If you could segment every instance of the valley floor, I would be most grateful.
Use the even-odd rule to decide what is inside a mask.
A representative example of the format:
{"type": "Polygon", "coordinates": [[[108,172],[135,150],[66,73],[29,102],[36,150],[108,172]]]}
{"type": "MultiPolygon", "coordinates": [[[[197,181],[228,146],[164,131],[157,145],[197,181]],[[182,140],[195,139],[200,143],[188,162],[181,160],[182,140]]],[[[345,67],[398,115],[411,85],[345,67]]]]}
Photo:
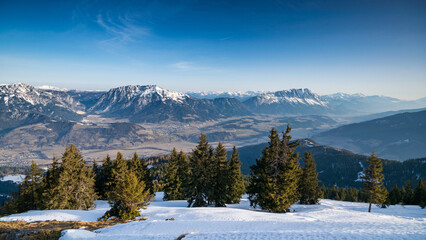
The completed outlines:
{"type": "MultiPolygon", "coordinates": [[[[142,211],[142,216],[148,220],[125,223],[100,229],[91,232],[83,229],[67,230],[63,232],[62,240],[74,239],[175,239],[185,234],[184,239],[305,239],[426,239],[426,210],[416,206],[391,206],[385,210],[374,206],[371,213],[367,212],[368,204],[337,201],[322,199],[319,205],[293,205],[291,210],[295,212],[283,214],[274,214],[251,208],[247,199],[243,199],[240,204],[230,205],[226,208],[186,208],[186,201],[162,201],[162,193],[157,193],[156,198],[147,209],[142,211]]],[[[22,220],[27,221],[39,221],[50,220],[69,221],[73,220],[94,221],[108,209],[105,201],[97,201],[98,209],[87,211],[65,210],[35,211],[0,218],[0,221],[22,220]]]]}

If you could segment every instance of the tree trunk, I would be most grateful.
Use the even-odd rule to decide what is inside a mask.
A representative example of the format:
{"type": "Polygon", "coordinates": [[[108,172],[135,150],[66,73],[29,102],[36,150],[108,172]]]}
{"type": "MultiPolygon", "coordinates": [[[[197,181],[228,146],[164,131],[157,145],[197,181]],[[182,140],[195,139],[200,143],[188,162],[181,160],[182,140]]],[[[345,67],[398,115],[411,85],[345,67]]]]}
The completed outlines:
{"type": "Polygon", "coordinates": [[[369,207],[368,212],[371,212],[371,207],[372,203],[370,201],[369,203],[369,207]]]}

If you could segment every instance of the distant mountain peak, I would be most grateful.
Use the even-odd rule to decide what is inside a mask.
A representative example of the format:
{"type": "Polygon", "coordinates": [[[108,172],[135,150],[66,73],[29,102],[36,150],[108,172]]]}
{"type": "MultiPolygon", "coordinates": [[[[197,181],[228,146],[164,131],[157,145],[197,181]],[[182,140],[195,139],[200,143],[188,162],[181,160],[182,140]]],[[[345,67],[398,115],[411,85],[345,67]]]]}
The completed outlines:
{"type": "Polygon", "coordinates": [[[285,90],[274,92],[262,94],[256,97],[260,104],[286,103],[291,104],[316,105],[327,107],[327,102],[322,100],[320,96],[314,93],[310,90],[306,88],[301,89],[293,89],[285,90]]]}
{"type": "Polygon", "coordinates": [[[128,85],[111,89],[101,97],[97,103],[88,110],[93,111],[100,113],[105,112],[111,110],[115,110],[127,108],[132,105],[141,108],[146,105],[152,102],[160,101],[164,102],[168,100],[181,103],[187,98],[191,98],[188,95],[181,93],[164,89],[156,85],[128,85]]]}
{"type": "Polygon", "coordinates": [[[198,98],[212,99],[219,98],[234,98],[243,101],[251,97],[257,96],[261,94],[266,93],[265,91],[200,91],[196,92],[187,92],[187,94],[193,97],[198,98]]]}
{"type": "Polygon", "coordinates": [[[68,89],[64,88],[54,87],[56,86],[45,85],[41,85],[43,86],[39,86],[35,87],[35,88],[43,90],[61,91],[68,91],[68,89]]]}

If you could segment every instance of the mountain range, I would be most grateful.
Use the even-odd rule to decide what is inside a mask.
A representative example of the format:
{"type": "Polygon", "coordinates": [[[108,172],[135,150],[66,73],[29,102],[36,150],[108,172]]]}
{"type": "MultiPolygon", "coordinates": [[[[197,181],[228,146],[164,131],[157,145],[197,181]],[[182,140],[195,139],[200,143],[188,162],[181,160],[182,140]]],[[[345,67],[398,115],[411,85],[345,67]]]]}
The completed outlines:
{"type": "MultiPolygon", "coordinates": [[[[298,137],[309,137],[316,134],[314,139],[321,143],[339,147],[343,143],[345,148],[364,154],[370,151],[367,147],[375,143],[385,143],[385,141],[368,142],[362,139],[353,140],[350,135],[346,137],[347,141],[330,141],[337,138],[332,134],[327,132],[322,135],[317,135],[321,131],[327,130],[345,123],[338,119],[368,112],[379,113],[382,109],[397,108],[403,106],[410,108],[422,106],[424,99],[413,101],[404,101],[388,97],[338,94],[327,96],[320,96],[307,89],[294,89],[268,93],[251,92],[252,96],[243,101],[230,97],[206,98],[197,98],[189,94],[172,91],[153,85],[138,85],[113,88],[108,91],[88,91],[60,89],[48,86],[38,87],[20,83],[0,86],[0,161],[28,161],[32,159],[49,159],[63,147],[68,144],[75,143],[82,149],[90,153],[95,158],[109,150],[115,149],[130,152],[140,149],[149,149],[154,153],[168,149],[171,143],[179,142],[186,149],[191,149],[192,144],[196,142],[201,130],[218,141],[225,141],[229,144],[243,146],[263,141],[271,127],[284,128],[286,124],[290,123],[298,137]],[[346,143],[359,144],[359,149],[355,149],[346,143]],[[376,110],[369,108],[376,105],[376,110]],[[156,146],[163,143],[161,148],[156,146]]],[[[424,138],[402,137],[402,133],[394,141],[410,141],[400,143],[407,148],[398,155],[387,149],[378,147],[374,150],[381,154],[392,152],[392,155],[385,155],[391,159],[403,159],[407,157],[423,157],[423,151],[414,149],[424,148],[424,138]]],[[[423,128],[412,121],[408,134],[422,134],[423,128]]],[[[367,126],[359,129],[368,136],[368,128],[376,128],[367,126]]],[[[236,96],[230,93],[223,96],[236,96]]],[[[393,148],[390,141],[388,147],[393,148]]]]}
{"type": "Polygon", "coordinates": [[[195,97],[194,93],[188,94],[167,90],[154,85],[137,86],[126,86],[113,88],[106,92],[102,91],[82,91],[61,89],[45,86],[38,88],[23,83],[19,84],[0,85],[0,112],[21,112],[41,114],[53,119],[79,121],[86,115],[98,115],[118,119],[127,119],[131,122],[148,122],[171,121],[185,122],[215,120],[225,118],[240,116],[247,116],[255,114],[292,115],[327,115],[337,117],[358,116],[396,110],[426,107],[426,98],[413,101],[406,101],[383,96],[365,96],[361,94],[346,94],[340,93],[321,96],[308,89],[293,89],[267,93],[257,92],[233,92],[211,93],[198,93],[199,98],[195,97]]]}

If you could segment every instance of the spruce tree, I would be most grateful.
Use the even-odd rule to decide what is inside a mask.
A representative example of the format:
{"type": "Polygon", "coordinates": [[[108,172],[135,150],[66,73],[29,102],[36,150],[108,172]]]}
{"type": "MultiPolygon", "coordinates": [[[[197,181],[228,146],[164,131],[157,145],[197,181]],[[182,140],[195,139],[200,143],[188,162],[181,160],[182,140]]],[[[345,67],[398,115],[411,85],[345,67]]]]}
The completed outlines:
{"type": "Polygon", "coordinates": [[[164,195],[163,200],[167,201],[170,200],[178,200],[183,199],[182,184],[182,178],[181,180],[178,172],[179,170],[179,156],[175,148],[174,147],[172,153],[171,157],[171,161],[168,164],[166,172],[164,187],[164,195]]]}
{"type": "Polygon", "coordinates": [[[124,182],[126,174],[128,173],[129,169],[128,165],[127,160],[125,160],[121,152],[117,152],[117,155],[115,159],[112,163],[111,173],[111,177],[108,182],[107,184],[108,192],[106,193],[108,201],[114,200],[114,190],[119,183],[124,182]]]}
{"type": "Polygon", "coordinates": [[[43,202],[42,202],[44,210],[45,209],[49,209],[48,204],[49,206],[49,200],[53,198],[56,193],[55,192],[55,187],[57,186],[60,172],[61,171],[60,164],[57,158],[53,156],[52,164],[47,171],[43,180],[44,189],[42,193],[43,198],[43,202]]]}
{"type": "Polygon", "coordinates": [[[186,195],[188,196],[188,207],[192,206],[195,207],[203,207],[207,206],[208,194],[210,192],[211,186],[209,186],[210,182],[209,182],[211,174],[211,164],[212,152],[211,148],[208,143],[206,135],[201,134],[199,143],[194,150],[191,159],[190,157],[189,168],[190,173],[188,181],[188,186],[186,195]]]}
{"type": "Polygon", "coordinates": [[[371,207],[372,203],[380,205],[386,203],[387,194],[387,190],[383,185],[383,181],[384,175],[382,174],[383,168],[381,160],[375,156],[373,151],[371,156],[366,160],[369,165],[364,171],[364,176],[360,177],[364,180],[364,192],[367,196],[369,204],[368,212],[371,212],[371,207]]]}
{"type": "Polygon", "coordinates": [[[211,170],[212,174],[212,180],[209,184],[213,186],[213,190],[211,198],[214,203],[215,203],[215,207],[226,207],[226,203],[229,198],[230,200],[230,179],[229,168],[227,160],[227,152],[225,148],[221,142],[219,142],[214,155],[214,165],[211,170]]]}
{"type": "Polygon", "coordinates": [[[182,199],[186,199],[189,197],[185,194],[188,192],[189,172],[189,165],[188,160],[184,152],[181,150],[178,155],[178,167],[177,174],[181,182],[180,191],[182,195],[182,199]]]}
{"type": "Polygon", "coordinates": [[[403,197],[404,204],[407,205],[412,204],[412,202],[414,194],[414,190],[412,189],[410,180],[408,180],[405,187],[405,193],[403,197]]]}
{"type": "Polygon", "coordinates": [[[419,178],[419,181],[417,186],[414,191],[414,195],[413,197],[412,204],[418,205],[422,207],[423,208],[425,208],[426,204],[426,185],[423,181],[422,178],[419,178]]]}
{"type": "Polygon", "coordinates": [[[102,177],[101,174],[101,168],[97,165],[96,160],[93,160],[92,167],[92,171],[94,175],[95,181],[95,192],[99,199],[100,196],[101,188],[102,187],[101,184],[102,177]]]}
{"type": "Polygon", "coordinates": [[[300,201],[301,204],[317,204],[320,194],[318,183],[318,173],[316,169],[316,165],[314,160],[311,154],[307,152],[305,152],[303,160],[304,162],[304,167],[302,168],[302,172],[299,183],[300,201]]]}
{"type": "Polygon", "coordinates": [[[122,180],[117,182],[113,188],[110,193],[111,198],[110,203],[112,203],[112,208],[108,211],[105,214],[102,218],[105,220],[112,216],[116,216],[120,219],[125,220],[134,219],[140,215],[139,209],[145,209],[149,205],[150,193],[145,184],[143,180],[141,180],[133,170],[129,170],[122,180]]]}
{"type": "Polygon", "coordinates": [[[40,168],[37,165],[33,160],[29,170],[27,172],[25,178],[21,186],[20,184],[16,205],[16,210],[19,212],[23,212],[29,210],[33,210],[42,208],[42,196],[41,194],[43,190],[43,175],[44,171],[40,168]]]}
{"type": "Polygon", "coordinates": [[[401,202],[402,202],[402,198],[401,193],[396,183],[389,193],[388,197],[389,201],[390,204],[393,205],[397,204],[401,202]]]}
{"type": "Polygon", "coordinates": [[[143,158],[140,159],[140,160],[142,168],[144,173],[143,180],[147,189],[149,190],[149,193],[151,200],[154,196],[155,190],[153,181],[154,181],[153,177],[151,175],[151,170],[146,162],[147,161],[143,158]]]}
{"type": "Polygon", "coordinates": [[[251,177],[248,189],[250,204],[255,207],[258,205],[264,209],[274,212],[286,212],[292,204],[293,204],[299,199],[298,182],[300,172],[298,160],[298,155],[295,150],[299,144],[298,141],[291,141],[291,137],[289,134],[291,129],[288,125],[281,141],[276,130],[272,128],[269,138],[270,138],[269,145],[263,150],[261,158],[256,160],[256,165],[251,167],[251,177]]]}
{"type": "Polygon", "coordinates": [[[110,188],[109,188],[111,184],[110,183],[112,180],[112,172],[113,162],[110,157],[108,153],[106,157],[106,158],[103,159],[102,165],[100,169],[99,177],[96,180],[96,181],[98,192],[100,199],[106,200],[107,198],[107,193],[109,192],[110,188]]]}
{"type": "Polygon", "coordinates": [[[129,165],[129,169],[132,169],[140,180],[145,182],[145,184],[150,193],[151,197],[155,196],[154,195],[154,190],[153,179],[151,176],[150,169],[148,169],[148,166],[144,158],[140,159],[137,154],[136,152],[135,152],[132,158],[128,163],[129,165]]]}
{"type": "Polygon", "coordinates": [[[234,145],[233,150],[233,152],[230,159],[229,164],[229,198],[227,202],[227,203],[231,203],[236,204],[240,202],[242,195],[245,191],[245,187],[241,172],[241,163],[239,159],[239,155],[237,151],[237,149],[234,145]]]}
{"type": "Polygon", "coordinates": [[[256,160],[256,164],[251,166],[251,171],[250,182],[247,191],[249,195],[250,205],[254,207],[258,205],[264,209],[268,210],[274,208],[274,199],[272,198],[272,194],[274,190],[273,180],[268,170],[270,165],[271,165],[273,156],[277,155],[279,142],[279,136],[276,130],[273,128],[270,133],[269,138],[270,140],[268,144],[264,149],[260,158],[256,160]]]}
{"type": "Polygon", "coordinates": [[[62,157],[62,161],[56,186],[51,189],[46,189],[50,196],[46,200],[45,207],[49,209],[75,209],[86,210],[94,206],[94,201],[97,197],[94,189],[95,181],[92,169],[87,166],[81,155],[81,153],[74,144],[67,147],[62,157]]]}
{"type": "Polygon", "coordinates": [[[278,181],[276,183],[275,191],[272,195],[275,197],[276,207],[275,209],[270,209],[274,212],[285,212],[289,211],[290,206],[298,201],[300,197],[298,189],[299,180],[300,176],[299,158],[297,153],[294,153],[295,147],[289,146],[290,144],[288,134],[290,131],[288,126],[286,132],[283,136],[283,140],[281,144],[281,149],[280,158],[283,165],[283,169],[278,177],[278,181]]]}

